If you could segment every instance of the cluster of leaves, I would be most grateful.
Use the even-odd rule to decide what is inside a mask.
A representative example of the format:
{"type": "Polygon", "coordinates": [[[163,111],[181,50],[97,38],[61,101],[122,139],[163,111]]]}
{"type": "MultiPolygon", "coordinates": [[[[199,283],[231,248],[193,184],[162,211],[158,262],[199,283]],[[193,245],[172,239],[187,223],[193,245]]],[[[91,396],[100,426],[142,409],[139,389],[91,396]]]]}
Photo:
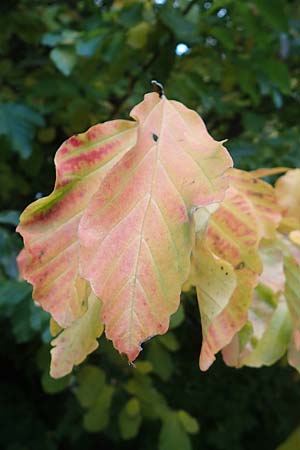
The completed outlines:
{"type": "Polygon", "coordinates": [[[163,334],[168,330],[170,316],[178,310],[180,293],[185,282],[196,287],[201,318],[203,339],[199,366],[205,370],[213,363],[217,351],[223,349],[225,362],[239,366],[246,364],[254,366],[268,365],[280,358],[289,345],[289,363],[300,370],[300,256],[297,247],[300,243],[300,169],[292,170],[278,180],[275,189],[258,178],[287,169],[264,169],[249,173],[235,169],[228,170],[232,160],[222,145],[211,138],[199,116],[179,103],[167,100],[163,94],[146,94],[144,101],[135,107],[131,114],[137,122],[114,121],[94,126],[85,133],[72,137],[63,144],[56,155],[56,183],[52,194],[33,203],[22,213],[18,230],[23,236],[25,247],[18,258],[21,275],[34,285],[33,297],[53,318],[53,335],[60,333],[53,343],[51,373],[56,378],[68,373],[98,346],[97,339],[104,330],[118,351],[125,354],[131,363],[138,355],[142,344],[157,334],[163,334]]]}
{"type": "MultiPolygon", "coordinates": [[[[1,355],[4,367],[2,396],[5,407],[1,411],[3,447],[24,450],[24,441],[34,449],[89,446],[98,445],[97,438],[87,434],[78,425],[81,413],[68,388],[52,397],[43,396],[39,384],[40,372],[45,380],[49,362],[36,366],[34,356],[41,344],[45,353],[49,352],[48,316],[30,300],[30,288],[18,280],[15,258],[21,247],[20,239],[13,232],[20,210],[35,198],[49,192],[53,183],[53,152],[65,138],[98,122],[120,116],[126,117],[129,109],[139,101],[150,79],[156,78],[163,82],[169,96],[183,101],[201,114],[217,138],[229,137],[228,147],[238,167],[246,169],[276,165],[299,166],[299,124],[295,121],[299,108],[299,4],[296,0],[287,2],[258,0],[250,2],[189,0],[169,1],[112,0],[77,2],[41,2],[25,0],[12,0],[0,4],[0,75],[1,81],[0,104],[0,179],[1,227],[0,272],[1,296],[0,318],[3,335],[1,355]],[[180,55],[178,44],[186,44],[185,53],[180,55]]],[[[298,384],[293,372],[281,365],[253,373],[250,368],[235,372],[217,363],[207,377],[198,371],[196,361],[200,340],[200,326],[193,295],[185,295],[184,307],[186,319],[174,332],[182,349],[173,352],[156,338],[147,344],[140,358],[151,364],[152,370],[146,375],[174,410],[185,409],[202,423],[201,434],[195,442],[195,448],[234,449],[260,447],[274,449],[297,424],[298,384]],[[256,415],[263,421],[257,423],[256,415]]],[[[108,385],[125,378],[130,380],[133,372],[124,364],[122,370],[112,348],[103,342],[89,362],[105,369],[108,385]]],[[[155,447],[158,428],[147,420],[142,425],[142,440],[129,443],[137,448],[155,447]]],[[[111,420],[101,437],[112,448],[127,448],[111,420]]],[[[113,415],[117,416],[123,404],[115,394],[111,406],[113,415]]],[[[72,388],[77,382],[76,371],[69,382],[72,388]]]]}

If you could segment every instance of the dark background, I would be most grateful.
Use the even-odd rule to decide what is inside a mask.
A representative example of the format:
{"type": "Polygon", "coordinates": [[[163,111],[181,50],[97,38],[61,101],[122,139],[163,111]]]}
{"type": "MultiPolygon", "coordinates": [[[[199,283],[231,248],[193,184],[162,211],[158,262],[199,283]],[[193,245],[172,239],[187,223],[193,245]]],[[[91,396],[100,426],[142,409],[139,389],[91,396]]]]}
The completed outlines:
{"type": "MultiPolygon", "coordinates": [[[[49,379],[49,317],[31,302],[31,287],[18,280],[15,258],[22,245],[21,240],[14,232],[20,211],[36,198],[51,192],[54,180],[53,156],[62,141],[71,135],[86,130],[90,125],[114,118],[128,118],[129,111],[151,89],[150,80],[155,78],[164,84],[167,97],[181,101],[201,114],[215,139],[229,139],[227,146],[239,168],[248,169],[281,165],[292,167],[300,166],[300,1],[269,0],[159,1],[93,1],[1,0],[0,7],[0,318],[1,325],[0,448],[7,450],[149,449],[170,450],[275,450],[300,423],[300,376],[283,361],[270,368],[252,369],[230,369],[219,359],[206,374],[197,369],[201,337],[199,315],[193,294],[184,295],[183,307],[174,319],[173,328],[166,338],[156,338],[145,345],[136,368],[129,367],[102,336],[98,350],[72,375],[58,381],[49,379]]],[[[300,450],[300,440],[293,439],[286,450],[300,450]]]]}

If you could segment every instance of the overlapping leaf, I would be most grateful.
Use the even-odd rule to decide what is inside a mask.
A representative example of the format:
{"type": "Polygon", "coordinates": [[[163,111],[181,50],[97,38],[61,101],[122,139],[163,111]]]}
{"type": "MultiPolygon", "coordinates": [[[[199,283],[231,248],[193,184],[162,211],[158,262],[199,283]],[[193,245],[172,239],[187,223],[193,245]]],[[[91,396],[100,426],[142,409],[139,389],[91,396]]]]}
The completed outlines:
{"type": "Polygon", "coordinates": [[[21,216],[18,230],[23,237],[25,248],[19,258],[19,264],[21,275],[34,286],[33,297],[45,310],[50,312],[54,318],[62,327],[66,327],[83,314],[87,307],[87,301],[89,293],[89,284],[79,275],[78,266],[79,242],[77,236],[78,224],[84,209],[104,176],[116,162],[134,143],[136,139],[136,130],[134,122],[124,121],[113,121],[92,127],[85,133],[70,138],[61,146],[55,157],[56,171],[56,182],[54,190],[49,196],[38,200],[27,207],[21,216]]]}
{"type": "Polygon", "coordinates": [[[281,226],[283,232],[287,231],[300,230],[300,169],[295,169],[289,171],[283,176],[278,179],[275,186],[275,189],[278,201],[283,210],[283,220],[281,226]]]}
{"type": "Polygon", "coordinates": [[[88,300],[88,306],[87,311],[66,329],[56,338],[51,343],[54,347],[51,351],[51,366],[50,373],[53,378],[58,378],[70,373],[74,365],[80,364],[86,357],[90,353],[95,350],[98,346],[97,338],[102,334],[103,326],[100,319],[101,307],[101,303],[97,297],[92,293],[91,293],[88,300]]]}
{"type": "Polygon", "coordinates": [[[212,216],[208,227],[206,241],[207,248],[197,244],[194,253],[194,257],[196,270],[195,277],[202,324],[203,341],[200,357],[200,368],[206,370],[214,360],[214,355],[231,341],[236,332],[244,326],[255,286],[262,268],[258,252],[259,243],[262,238],[275,239],[275,231],[281,218],[272,187],[248,174],[242,171],[232,169],[228,171],[231,187],[226,191],[226,196],[219,208],[212,216]],[[204,257],[209,263],[200,262],[204,257]],[[210,312],[207,316],[206,310],[210,312]]]}
{"type": "Polygon", "coordinates": [[[137,143],[109,173],[92,199],[80,222],[79,233],[82,246],[81,259],[81,273],[91,284],[92,288],[103,304],[102,319],[106,327],[106,334],[120,352],[127,354],[130,361],[134,360],[140,351],[142,342],[154,335],[166,332],[170,315],[178,309],[181,287],[189,273],[191,251],[193,243],[193,229],[190,216],[191,209],[196,206],[204,206],[222,200],[228,182],[221,175],[231,163],[231,159],[221,144],[211,138],[199,116],[179,103],[162,98],[155,94],[147,94],[143,102],[134,108],[132,115],[139,123],[137,143]]]}
{"type": "Polygon", "coordinates": [[[289,241],[282,237],[278,237],[279,241],[277,245],[260,249],[264,266],[263,272],[260,278],[261,285],[257,289],[248,312],[248,321],[245,327],[236,335],[228,346],[223,351],[224,360],[229,365],[239,367],[245,365],[256,367],[263,365],[271,365],[288,351],[288,362],[300,372],[299,322],[300,316],[300,269],[297,251],[289,241]]]}

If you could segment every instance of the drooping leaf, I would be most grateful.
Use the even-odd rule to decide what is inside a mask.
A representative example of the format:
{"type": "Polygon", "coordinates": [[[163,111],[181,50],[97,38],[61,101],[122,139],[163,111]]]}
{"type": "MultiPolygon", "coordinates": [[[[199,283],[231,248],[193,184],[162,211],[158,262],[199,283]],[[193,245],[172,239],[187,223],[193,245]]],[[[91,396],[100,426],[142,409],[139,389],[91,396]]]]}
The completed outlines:
{"type": "Polygon", "coordinates": [[[136,131],[134,123],[127,121],[113,121],[92,127],[85,133],[72,137],[62,144],[55,157],[56,171],[56,182],[54,190],[48,197],[42,198],[28,206],[22,214],[17,231],[23,236],[25,249],[19,256],[18,261],[21,275],[34,286],[33,297],[45,310],[51,313],[58,324],[64,328],[68,326],[86,310],[89,291],[88,283],[79,275],[78,268],[79,244],[77,233],[78,224],[84,209],[104,176],[124,153],[133,145],[136,139],[136,131]]]}
{"type": "Polygon", "coordinates": [[[86,312],[74,322],[50,343],[55,347],[51,351],[51,364],[50,373],[53,378],[59,378],[71,372],[74,365],[80,364],[86,357],[90,353],[95,350],[98,346],[97,338],[103,333],[103,326],[100,319],[101,307],[101,301],[92,293],[91,293],[88,300],[88,308],[86,312]]]}
{"type": "Polygon", "coordinates": [[[205,360],[210,360],[215,357],[211,353],[210,339],[211,325],[215,319],[226,307],[236,287],[237,281],[233,266],[223,259],[216,256],[210,251],[205,242],[204,243],[199,239],[197,239],[196,246],[193,253],[193,257],[192,261],[196,287],[202,327],[202,346],[200,358],[201,368],[204,368],[205,360]]]}
{"type": "MultiPolygon", "coordinates": [[[[230,342],[235,333],[242,328],[247,319],[247,312],[251,301],[253,290],[258,280],[258,275],[261,271],[261,264],[257,249],[260,238],[260,231],[254,208],[248,197],[242,192],[238,191],[231,185],[226,192],[226,197],[217,210],[210,218],[206,235],[206,244],[210,252],[212,252],[210,268],[213,268],[213,273],[219,273],[219,282],[228,277],[230,281],[226,284],[225,296],[221,301],[219,293],[219,305],[216,305],[215,300],[206,295],[205,300],[207,304],[206,308],[213,312],[207,322],[207,329],[201,350],[200,359],[200,366],[201,370],[207,370],[214,360],[214,355],[230,342]],[[232,268],[233,266],[236,282],[236,286],[230,298],[230,294],[234,285],[232,268]],[[223,266],[222,261],[228,262],[223,266]],[[219,257],[220,261],[214,258],[219,257]]],[[[197,273],[195,277],[197,289],[200,294],[199,304],[201,304],[200,311],[203,306],[201,289],[207,291],[206,281],[212,277],[206,271],[206,277],[202,271],[203,286],[197,280],[197,273]]],[[[211,286],[208,291],[209,295],[211,289],[216,289],[215,295],[220,292],[220,287],[211,286]]],[[[203,270],[205,270],[205,265],[203,261],[203,270]]]]}
{"type": "Polygon", "coordinates": [[[231,168],[228,172],[230,183],[230,187],[226,193],[225,199],[215,213],[211,216],[208,226],[206,242],[196,239],[196,246],[193,252],[194,278],[193,282],[196,284],[198,300],[201,317],[203,338],[200,359],[200,368],[206,370],[214,360],[214,354],[228,344],[236,333],[246,324],[248,309],[251,303],[254,288],[262,268],[258,252],[258,246],[261,238],[273,239],[281,217],[273,188],[266,183],[257,179],[246,172],[231,168]]]}
{"type": "Polygon", "coordinates": [[[93,290],[103,303],[102,318],[105,325],[106,335],[120,352],[125,353],[130,361],[136,358],[144,341],[153,335],[166,333],[169,323],[169,317],[178,309],[181,287],[189,273],[190,257],[193,241],[193,229],[190,217],[190,210],[196,206],[204,206],[222,200],[228,182],[221,176],[231,163],[231,159],[221,144],[212,139],[199,116],[178,102],[170,101],[153,93],[145,96],[145,100],[133,109],[131,115],[139,122],[137,143],[109,173],[92,199],[80,223],[79,234],[82,246],[81,257],[81,273],[91,284],[93,290]]]}

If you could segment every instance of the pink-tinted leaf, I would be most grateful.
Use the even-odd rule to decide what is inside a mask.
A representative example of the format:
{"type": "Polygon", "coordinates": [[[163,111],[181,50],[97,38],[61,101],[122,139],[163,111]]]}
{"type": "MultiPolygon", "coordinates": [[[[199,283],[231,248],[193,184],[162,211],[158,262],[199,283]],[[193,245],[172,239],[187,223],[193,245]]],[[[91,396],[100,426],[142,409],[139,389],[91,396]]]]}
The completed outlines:
{"type": "Polygon", "coordinates": [[[269,288],[261,284],[256,287],[253,293],[251,305],[248,311],[248,320],[244,327],[235,335],[230,343],[222,350],[223,358],[226,364],[230,366],[242,367],[244,358],[250,355],[256,347],[258,343],[262,338],[266,331],[277,307],[278,301],[278,295],[275,295],[270,288],[269,288]]]}
{"type": "Polygon", "coordinates": [[[284,292],[285,279],[283,263],[283,255],[282,250],[279,245],[274,244],[271,246],[262,247],[259,252],[262,260],[263,266],[263,271],[260,277],[260,283],[266,286],[272,290],[275,294],[284,292]]]}
{"type": "Polygon", "coordinates": [[[283,222],[281,227],[283,231],[300,230],[300,169],[295,169],[291,170],[284,175],[278,179],[275,185],[275,189],[278,202],[282,209],[284,218],[283,222]]]}
{"type": "Polygon", "coordinates": [[[254,211],[260,230],[261,237],[268,239],[275,239],[276,231],[281,219],[281,213],[280,208],[277,202],[275,191],[271,185],[253,176],[252,173],[248,173],[244,171],[235,169],[232,169],[228,171],[230,178],[230,184],[240,193],[244,194],[251,203],[253,207],[254,211]]]}
{"type": "Polygon", "coordinates": [[[66,327],[83,314],[87,306],[87,300],[89,293],[89,284],[79,275],[78,268],[79,242],[77,236],[78,223],[89,200],[98,187],[103,177],[121,157],[136,142],[136,128],[134,122],[124,121],[113,121],[92,127],[85,133],[72,137],[62,144],[55,157],[56,171],[56,181],[54,191],[47,197],[40,199],[28,206],[21,216],[19,225],[17,229],[24,239],[25,251],[22,251],[18,259],[21,275],[34,286],[33,297],[44,309],[52,314],[54,318],[62,327],[66,327]]]}
{"type": "Polygon", "coordinates": [[[181,288],[189,273],[191,251],[193,243],[193,230],[190,214],[192,207],[208,205],[222,200],[228,182],[221,176],[231,164],[231,159],[221,144],[212,139],[199,116],[178,102],[170,101],[153,93],[145,96],[145,100],[134,108],[131,115],[138,121],[138,142],[109,173],[92,199],[80,223],[79,234],[82,246],[81,259],[81,273],[91,284],[92,288],[103,304],[102,317],[108,338],[112,339],[116,348],[127,355],[130,361],[134,360],[140,351],[142,342],[156,334],[162,334],[167,331],[170,317],[178,308],[181,288]]]}
{"type": "Polygon", "coordinates": [[[90,353],[95,350],[98,346],[97,338],[102,334],[103,326],[100,319],[101,307],[101,303],[97,297],[92,293],[91,293],[88,300],[88,306],[87,311],[67,328],[60,333],[51,343],[54,347],[51,351],[51,366],[50,373],[53,378],[60,378],[71,372],[74,365],[80,364],[86,357],[90,353]]]}
{"type": "MultiPolygon", "coordinates": [[[[236,287],[228,303],[219,313],[210,324],[203,342],[200,357],[200,366],[201,370],[207,370],[214,360],[215,354],[230,342],[236,332],[242,328],[246,322],[248,309],[250,305],[254,288],[258,280],[258,274],[262,271],[261,262],[257,250],[260,238],[260,231],[254,208],[248,196],[231,186],[226,192],[226,197],[218,209],[211,217],[208,227],[206,240],[209,248],[214,255],[227,262],[233,267],[236,279],[236,287]]],[[[199,288],[207,289],[205,284],[199,288]]]]}
{"type": "MultiPolygon", "coordinates": [[[[229,292],[224,293],[223,303],[219,302],[218,315],[214,299],[204,298],[200,291],[207,291],[211,289],[207,284],[210,278],[208,273],[204,276],[205,266],[203,262],[202,280],[197,285],[197,291],[200,296],[199,302],[200,314],[204,307],[201,303],[205,302],[206,308],[213,308],[215,312],[209,325],[203,333],[204,337],[200,357],[200,368],[206,370],[215,359],[214,354],[228,344],[236,333],[244,326],[247,320],[248,309],[251,303],[254,288],[258,281],[258,277],[262,268],[258,252],[258,247],[262,238],[274,240],[281,216],[273,188],[266,183],[241,170],[231,169],[227,171],[230,181],[230,189],[227,190],[225,199],[218,210],[212,216],[208,227],[207,244],[213,254],[234,268],[236,283],[235,289],[228,299],[229,292]]],[[[226,273],[231,274],[229,268],[226,273]]]]}
{"type": "Polygon", "coordinates": [[[293,256],[287,256],[284,260],[284,270],[286,279],[285,286],[285,297],[292,317],[294,328],[294,333],[293,337],[296,350],[300,352],[300,265],[293,256]]]}

